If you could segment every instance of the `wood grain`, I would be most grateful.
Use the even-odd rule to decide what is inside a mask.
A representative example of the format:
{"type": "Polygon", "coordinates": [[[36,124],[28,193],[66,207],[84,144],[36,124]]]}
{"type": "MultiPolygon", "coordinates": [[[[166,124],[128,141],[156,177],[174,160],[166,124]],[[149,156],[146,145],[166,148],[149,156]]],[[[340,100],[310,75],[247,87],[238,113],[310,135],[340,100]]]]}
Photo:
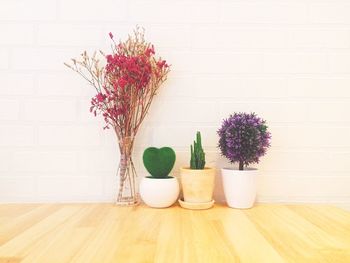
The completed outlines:
{"type": "Polygon", "coordinates": [[[336,207],[320,205],[309,206],[305,205],[260,205],[248,210],[234,210],[221,205],[215,205],[213,209],[198,211],[187,210],[176,206],[166,209],[154,209],[143,206],[135,207],[117,207],[111,204],[66,204],[8,205],[0,205],[0,263],[7,262],[63,263],[68,262],[82,263],[93,262],[99,263],[108,262],[172,262],[187,263],[246,262],[333,262],[350,262],[350,213],[336,207]]]}

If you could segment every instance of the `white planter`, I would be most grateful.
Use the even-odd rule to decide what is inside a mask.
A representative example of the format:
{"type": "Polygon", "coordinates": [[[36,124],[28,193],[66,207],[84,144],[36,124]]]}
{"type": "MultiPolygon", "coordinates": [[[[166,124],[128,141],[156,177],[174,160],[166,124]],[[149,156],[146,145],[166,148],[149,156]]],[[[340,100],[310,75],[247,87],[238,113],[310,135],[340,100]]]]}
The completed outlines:
{"type": "Polygon", "coordinates": [[[162,208],[169,207],[177,201],[179,193],[179,184],[177,178],[174,177],[161,179],[157,178],[144,177],[141,181],[140,186],[140,195],[145,204],[151,207],[158,208],[162,208]]]}
{"type": "Polygon", "coordinates": [[[256,196],[257,184],[257,177],[258,171],[257,169],[237,170],[226,168],[221,169],[222,173],[222,177],[224,192],[227,203],[229,207],[242,209],[251,208],[254,204],[256,196]]]}

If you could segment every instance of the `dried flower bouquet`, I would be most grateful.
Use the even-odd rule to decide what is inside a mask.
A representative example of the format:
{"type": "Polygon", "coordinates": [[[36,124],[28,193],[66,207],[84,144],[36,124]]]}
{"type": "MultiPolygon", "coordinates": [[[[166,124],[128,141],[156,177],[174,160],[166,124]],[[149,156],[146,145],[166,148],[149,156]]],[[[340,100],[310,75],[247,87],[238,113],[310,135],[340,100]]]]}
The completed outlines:
{"type": "Polygon", "coordinates": [[[126,41],[115,42],[114,37],[111,32],[109,35],[112,41],[112,52],[107,55],[100,50],[103,60],[98,59],[98,54],[96,51],[91,57],[85,50],[81,55],[79,59],[72,59],[72,63],[65,65],[82,76],[84,79],[94,87],[96,91],[96,95],[92,98],[90,110],[94,115],[102,115],[105,122],[104,130],[112,128],[115,132],[118,138],[120,153],[120,160],[118,172],[119,180],[119,188],[116,203],[122,205],[133,205],[139,203],[139,197],[136,182],[136,174],[132,158],[132,154],[134,139],[149,109],[154,97],[161,85],[166,79],[169,72],[169,66],[166,61],[159,57],[155,57],[155,50],[153,45],[145,40],[144,35],[144,30],[137,27],[126,41]],[[106,63],[103,66],[101,62],[106,63]]]}

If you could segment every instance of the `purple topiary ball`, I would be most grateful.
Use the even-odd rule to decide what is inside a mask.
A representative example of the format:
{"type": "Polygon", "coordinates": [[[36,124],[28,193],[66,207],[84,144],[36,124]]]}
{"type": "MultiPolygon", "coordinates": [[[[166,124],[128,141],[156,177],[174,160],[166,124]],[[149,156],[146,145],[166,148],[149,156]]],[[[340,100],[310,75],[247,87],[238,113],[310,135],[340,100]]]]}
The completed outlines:
{"type": "Polygon", "coordinates": [[[260,157],[264,155],[270,145],[271,134],[268,132],[266,122],[260,118],[254,113],[235,113],[227,119],[224,119],[222,126],[217,132],[220,138],[218,147],[219,147],[223,156],[224,156],[232,163],[238,162],[241,170],[243,169],[243,166],[247,166],[252,163],[258,163],[260,157]]]}

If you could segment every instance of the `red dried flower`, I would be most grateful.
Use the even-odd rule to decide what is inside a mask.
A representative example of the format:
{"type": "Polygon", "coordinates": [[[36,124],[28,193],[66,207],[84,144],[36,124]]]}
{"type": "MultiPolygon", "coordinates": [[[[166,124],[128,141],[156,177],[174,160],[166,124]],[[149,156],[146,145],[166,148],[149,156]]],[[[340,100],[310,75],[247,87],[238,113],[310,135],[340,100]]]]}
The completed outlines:
{"type": "Polygon", "coordinates": [[[98,93],[96,96],[97,101],[99,102],[103,102],[105,99],[106,97],[107,96],[101,93],[98,93]]]}
{"type": "Polygon", "coordinates": [[[138,29],[124,42],[115,43],[113,34],[109,32],[109,36],[113,41],[113,45],[111,54],[105,55],[106,63],[105,67],[100,66],[95,56],[89,57],[85,51],[82,55],[82,60],[69,67],[90,81],[98,92],[91,100],[91,105],[90,110],[94,115],[101,114],[106,122],[104,129],[108,128],[112,126],[116,132],[119,138],[127,136],[135,136],[143,119],[147,113],[156,92],[160,86],[165,81],[170,69],[165,60],[155,57],[155,51],[154,46],[144,40],[144,32],[138,29]],[[87,70],[88,74],[84,74],[87,70]]]}

